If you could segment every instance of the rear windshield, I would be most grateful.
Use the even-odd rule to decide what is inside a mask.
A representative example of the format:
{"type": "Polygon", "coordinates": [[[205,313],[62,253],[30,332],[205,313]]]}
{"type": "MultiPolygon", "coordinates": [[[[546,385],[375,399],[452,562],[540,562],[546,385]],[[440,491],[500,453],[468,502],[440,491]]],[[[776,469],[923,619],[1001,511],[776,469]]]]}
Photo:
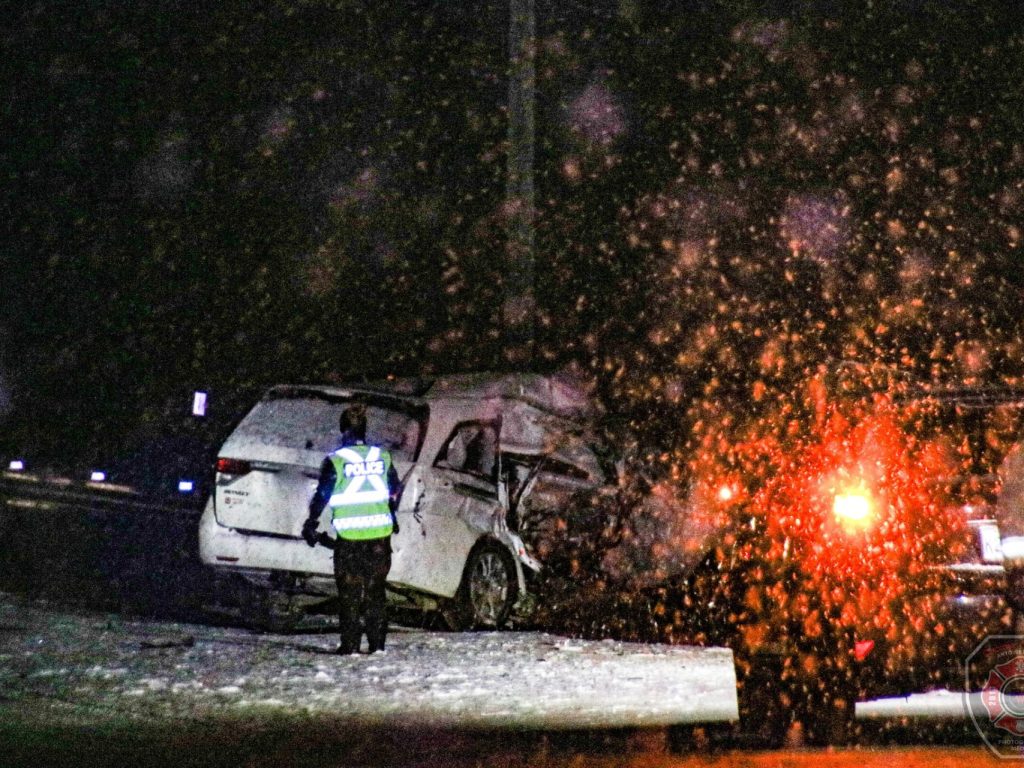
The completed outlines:
{"type": "Polygon", "coordinates": [[[305,389],[272,390],[238,425],[234,435],[257,441],[325,454],[339,448],[339,416],[349,403],[360,402],[366,404],[367,422],[367,443],[387,448],[400,460],[413,461],[417,459],[425,432],[428,413],[426,406],[395,398],[373,395],[342,397],[305,389]]]}

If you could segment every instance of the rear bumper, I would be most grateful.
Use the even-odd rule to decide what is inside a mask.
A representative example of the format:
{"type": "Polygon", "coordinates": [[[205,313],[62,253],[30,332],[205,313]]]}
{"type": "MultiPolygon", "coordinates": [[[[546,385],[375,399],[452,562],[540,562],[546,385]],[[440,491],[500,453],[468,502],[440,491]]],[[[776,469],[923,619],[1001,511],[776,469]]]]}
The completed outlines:
{"type": "Polygon", "coordinates": [[[268,536],[244,532],[220,525],[215,518],[212,499],[206,505],[199,524],[199,552],[201,561],[206,565],[219,569],[232,570],[284,571],[319,576],[333,577],[333,560],[331,551],[324,547],[310,548],[303,540],[279,536],[268,536]]]}

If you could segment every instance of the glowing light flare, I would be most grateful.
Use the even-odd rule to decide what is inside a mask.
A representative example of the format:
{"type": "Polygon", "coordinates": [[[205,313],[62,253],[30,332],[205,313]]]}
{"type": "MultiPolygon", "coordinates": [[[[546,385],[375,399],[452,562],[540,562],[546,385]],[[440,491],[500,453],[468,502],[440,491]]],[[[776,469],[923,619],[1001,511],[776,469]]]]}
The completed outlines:
{"type": "Polygon", "coordinates": [[[836,519],[846,530],[855,531],[865,530],[874,522],[874,502],[867,490],[859,489],[847,489],[835,495],[833,503],[833,512],[836,519]]]}
{"type": "MultiPolygon", "coordinates": [[[[966,516],[946,499],[935,480],[955,474],[956,454],[947,448],[947,435],[930,428],[915,404],[905,405],[888,398],[832,397],[824,383],[816,391],[806,387],[794,395],[796,405],[780,399],[778,409],[736,429],[724,429],[717,405],[708,405],[706,424],[710,426],[695,462],[695,472],[709,481],[703,485],[707,506],[732,515],[737,527],[749,519],[758,521],[757,541],[765,567],[780,577],[790,570],[799,576],[798,591],[814,597],[813,604],[825,614],[838,616],[843,627],[872,627],[896,643],[908,618],[889,614],[887,606],[898,604],[907,594],[940,596],[941,578],[934,565],[955,559],[970,539],[966,534],[966,516]],[[743,481],[734,485],[741,495],[725,504],[719,494],[723,485],[732,484],[738,473],[743,481]]],[[[762,600],[764,622],[771,624],[788,615],[804,615],[798,605],[791,610],[783,597],[762,600]]]]}

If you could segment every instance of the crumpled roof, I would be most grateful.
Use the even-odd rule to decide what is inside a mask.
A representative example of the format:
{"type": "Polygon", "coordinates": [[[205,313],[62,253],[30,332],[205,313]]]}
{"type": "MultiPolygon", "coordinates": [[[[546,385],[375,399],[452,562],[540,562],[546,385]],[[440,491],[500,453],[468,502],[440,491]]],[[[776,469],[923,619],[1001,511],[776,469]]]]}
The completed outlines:
{"type": "Polygon", "coordinates": [[[336,392],[360,391],[428,399],[438,398],[480,400],[513,398],[529,403],[539,410],[565,418],[586,419],[595,417],[599,410],[593,395],[593,387],[580,376],[570,372],[563,372],[550,374],[481,372],[440,376],[431,378],[417,377],[398,377],[390,379],[365,382],[343,382],[332,384],[325,388],[336,392]]]}
{"type": "Polygon", "coordinates": [[[520,373],[499,374],[491,373],[477,373],[437,377],[425,394],[428,398],[441,397],[479,400],[497,398],[514,398],[525,401],[540,410],[568,418],[582,418],[593,417],[597,412],[591,389],[582,378],[569,373],[546,374],[520,373]]]}
{"type": "MultiPolygon", "coordinates": [[[[593,388],[581,377],[568,372],[551,374],[493,372],[449,375],[431,379],[410,377],[368,382],[292,387],[296,390],[312,390],[329,392],[339,396],[357,392],[370,392],[414,399],[481,402],[493,401],[495,414],[500,413],[502,424],[502,445],[509,449],[530,452],[547,452],[558,449],[573,451],[568,446],[575,441],[570,433],[579,433],[599,415],[600,410],[592,394],[593,388]]],[[[276,387],[278,391],[291,387],[276,387]]]]}

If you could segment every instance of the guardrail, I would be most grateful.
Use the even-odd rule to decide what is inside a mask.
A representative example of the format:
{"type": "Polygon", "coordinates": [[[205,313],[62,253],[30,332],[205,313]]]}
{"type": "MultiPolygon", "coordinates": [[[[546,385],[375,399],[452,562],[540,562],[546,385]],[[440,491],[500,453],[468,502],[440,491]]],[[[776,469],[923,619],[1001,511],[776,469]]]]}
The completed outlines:
{"type": "Polygon", "coordinates": [[[41,511],[114,512],[112,513],[198,516],[201,512],[205,499],[198,493],[183,495],[178,498],[147,495],[131,487],[108,482],[74,480],[61,475],[20,471],[4,471],[0,476],[0,502],[4,507],[16,509],[33,509],[41,511]]]}
{"type": "Polygon", "coordinates": [[[0,588],[68,603],[136,613],[199,617],[203,606],[215,601],[216,576],[199,562],[198,551],[198,524],[205,498],[202,493],[183,494],[181,498],[149,496],[129,487],[106,481],[77,480],[56,474],[21,470],[0,472],[0,588]]]}

